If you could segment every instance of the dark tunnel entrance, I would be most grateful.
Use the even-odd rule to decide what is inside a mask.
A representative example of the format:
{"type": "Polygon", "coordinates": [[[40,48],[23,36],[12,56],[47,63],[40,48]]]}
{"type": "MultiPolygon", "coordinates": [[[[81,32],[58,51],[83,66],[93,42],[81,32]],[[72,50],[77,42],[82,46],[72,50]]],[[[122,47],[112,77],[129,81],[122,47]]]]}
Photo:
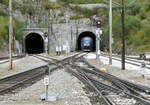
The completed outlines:
{"type": "Polygon", "coordinates": [[[89,37],[93,40],[92,51],[95,51],[96,49],[96,37],[94,33],[87,31],[86,32],[82,32],[78,37],[77,42],[77,50],[80,51],[82,50],[81,45],[81,40],[86,37],[89,37]]]}
{"type": "Polygon", "coordinates": [[[44,51],[44,41],[41,35],[40,35],[36,33],[30,33],[30,34],[26,36],[25,41],[25,47],[26,53],[31,54],[37,54],[45,52],[44,51]]]}

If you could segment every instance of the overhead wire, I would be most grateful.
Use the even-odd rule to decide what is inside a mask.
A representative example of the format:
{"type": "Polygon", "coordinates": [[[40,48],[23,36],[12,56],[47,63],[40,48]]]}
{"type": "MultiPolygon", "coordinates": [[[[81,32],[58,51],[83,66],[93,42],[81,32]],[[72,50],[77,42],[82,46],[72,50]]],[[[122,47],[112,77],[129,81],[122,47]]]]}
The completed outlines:
{"type": "MultiPolygon", "coordinates": [[[[125,7],[129,8],[128,7],[131,7],[137,0],[133,0],[129,3],[125,7]]],[[[118,3],[116,2],[114,2],[114,1],[111,3],[116,6],[115,7],[121,7],[121,4],[118,3]]],[[[103,0],[104,2],[109,2],[109,0],[103,0]]],[[[114,6],[113,7],[114,7],[114,6]]]]}
{"type": "MultiPolygon", "coordinates": [[[[112,1],[112,5],[113,4],[117,6],[121,6],[122,5],[116,2],[112,1]]],[[[109,2],[111,0],[102,0],[105,2],[109,2]]]]}
{"type": "Polygon", "coordinates": [[[132,6],[137,0],[133,0],[125,6],[127,7],[127,8],[132,6]]]}

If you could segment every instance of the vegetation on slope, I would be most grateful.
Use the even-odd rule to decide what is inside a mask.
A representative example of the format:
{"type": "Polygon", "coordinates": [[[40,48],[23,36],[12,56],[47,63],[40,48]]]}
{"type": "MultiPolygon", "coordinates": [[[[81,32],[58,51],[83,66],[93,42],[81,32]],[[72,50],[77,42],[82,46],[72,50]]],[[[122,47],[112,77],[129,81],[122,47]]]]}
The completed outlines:
{"type": "MultiPolygon", "coordinates": [[[[134,0],[125,0],[125,30],[126,46],[127,48],[131,48],[137,51],[142,52],[146,51],[150,51],[150,37],[149,39],[150,33],[150,11],[150,4],[149,0],[139,1],[138,0],[134,2],[132,1],[134,0]]],[[[109,14],[109,8],[105,9],[100,13],[99,8],[94,8],[96,9],[90,10],[85,8],[77,7],[71,7],[72,9],[78,13],[85,15],[83,16],[90,18],[88,17],[92,16],[96,14],[98,16],[105,16],[105,18],[102,23],[103,23],[104,33],[102,40],[102,44],[107,42],[108,44],[109,26],[108,20],[109,14]]],[[[116,8],[119,6],[121,6],[121,0],[113,0],[113,7],[114,5],[113,12],[113,36],[115,39],[115,43],[113,46],[114,49],[120,49],[121,47],[121,19],[120,8],[116,8]]],[[[58,0],[67,4],[72,3],[78,4],[93,3],[104,3],[109,4],[109,0],[68,0],[58,0]]],[[[108,47],[107,45],[106,47],[108,47]]]]}
{"type": "Polygon", "coordinates": [[[0,3],[8,6],[9,0],[0,0],[0,3]]]}
{"type": "MultiPolygon", "coordinates": [[[[0,48],[1,50],[4,46],[3,47],[3,42],[7,42],[8,44],[9,38],[9,16],[5,15],[1,15],[0,18],[0,48]]],[[[24,27],[24,24],[16,20],[14,20],[13,23],[14,28],[14,32],[15,34],[14,35],[17,40],[21,41],[22,37],[22,35],[21,31],[19,32],[17,31],[16,33],[16,30],[20,30],[24,27]]]]}
{"type": "MultiPolygon", "coordinates": [[[[149,39],[150,31],[150,14],[149,16],[150,10],[150,3],[146,3],[146,0],[144,2],[142,1],[138,1],[134,3],[131,7],[125,8],[125,30],[126,46],[127,48],[131,48],[139,52],[141,52],[150,51],[150,37],[149,39]]],[[[120,12],[119,10],[115,10],[115,13],[113,15],[113,32],[115,39],[116,45],[114,45],[114,47],[118,47],[118,45],[121,45],[121,19],[120,12]]]]}
{"type": "MultiPolygon", "coordinates": [[[[150,37],[149,39],[150,31],[150,4],[149,0],[139,1],[137,0],[136,2],[132,3],[130,3],[134,0],[125,0],[125,29],[126,47],[129,48],[133,48],[134,50],[141,51],[150,51],[150,37]]],[[[59,2],[55,3],[49,2],[49,0],[36,0],[36,3],[43,3],[45,4],[41,6],[42,9],[44,5],[44,10],[48,11],[54,9],[60,9],[61,11],[60,16],[64,16],[64,9],[69,7],[76,15],[72,16],[71,15],[71,19],[88,18],[92,16],[96,15],[100,17],[103,16],[102,27],[104,30],[104,32],[102,43],[108,43],[109,27],[108,28],[109,22],[108,23],[109,17],[109,8],[102,8],[104,9],[98,8],[90,9],[78,7],[79,6],[72,6],[68,4],[80,4],[99,3],[104,3],[109,5],[109,0],[56,0],[59,2]]],[[[120,9],[115,7],[114,9],[113,7],[113,34],[115,39],[115,43],[112,48],[119,48],[120,50],[121,44],[121,18],[120,9]]],[[[8,25],[9,19],[6,13],[0,12],[0,43],[4,40],[8,40],[8,25]]],[[[29,0],[23,0],[27,3],[23,3],[23,4],[20,8],[21,12],[26,15],[34,17],[41,11],[37,11],[36,9],[29,0]]],[[[16,20],[14,21],[15,30],[17,30],[23,27],[23,24],[19,22],[18,24],[16,20]]],[[[116,3],[113,3],[113,6],[118,6],[121,5],[121,0],[114,0],[112,1],[118,3],[115,5],[116,3]]],[[[5,5],[8,6],[8,0],[0,0],[0,4],[1,3],[5,5]]],[[[41,24],[39,20],[39,26],[41,27],[45,27],[45,25],[41,24]]],[[[16,38],[20,39],[18,33],[16,38]]],[[[15,5],[16,2],[12,3],[15,5]]],[[[63,18],[61,21],[64,22],[63,18]]]]}
{"type": "MultiPolygon", "coordinates": [[[[41,19],[41,17],[37,15],[41,15],[40,13],[42,9],[49,11],[51,9],[55,7],[55,8],[59,8],[59,6],[56,2],[55,4],[50,2],[48,1],[50,0],[36,0],[34,4],[33,1],[27,0],[23,0],[25,1],[19,2],[13,1],[13,9],[17,9],[20,10],[23,15],[27,17],[30,17],[30,19],[34,19],[35,16],[39,17],[41,19]],[[43,2],[43,5],[38,5],[41,4],[42,4],[43,2]],[[17,7],[16,5],[17,3],[17,7]],[[44,9],[43,7],[44,5],[44,9]],[[39,7],[41,8],[38,8],[39,7]],[[37,10],[38,9],[40,10],[37,10]]],[[[8,44],[9,34],[9,14],[7,10],[6,9],[5,13],[3,9],[0,9],[0,48],[1,50],[4,46],[3,47],[3,42],[7,42],[8,44]]],[[[24,24],[26,23],[20,22],[16,19],[13,16],[13,28],[15,39],[16,39],[20,41],[22,40],[22,29],[24,28],[24,24]]],[[[0,0],[0,4],[1,4],[8,7],[8,4],[9,0],[0,0]]],[[[39,20],[38,19],[39,25],[37,26],[44,28],[42,27],[46,27],[45,24],[40,24],[41,20],[39,20]]]]}
{"type": "Polygon", "coordinates": [[[102,0],[58,0],[59,2],[63,2],[67,4],[69,3],[76,4],[89,4],[98,3],[102,3],[104,1],[102,0]]]}

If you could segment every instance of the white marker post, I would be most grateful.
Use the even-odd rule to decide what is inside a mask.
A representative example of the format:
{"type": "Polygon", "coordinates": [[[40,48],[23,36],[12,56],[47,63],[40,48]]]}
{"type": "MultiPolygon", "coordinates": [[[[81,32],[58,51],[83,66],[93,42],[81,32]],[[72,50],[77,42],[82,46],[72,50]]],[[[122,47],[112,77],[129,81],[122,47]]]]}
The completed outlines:
{"type": "Polygon", "coordinates": [[[46,87],[46,99],[44,100],[48,100],[48,90],[49,80],[49,76],[45,76],[44,79],[44,84],[46,87]]]}
{"type": "Polygon", "coordinates": [[[42,100],[49,101],[56,101],[56,95],[51,93],[50,95],[48,91],[49,83],[49,73],[50,75],[49,65],[45,70],[44,84],[46,87],[45,93],[40,96],[42,100]]]}
{"type": "Polygon", "coordinates": [[[45,70],[44,85],[46,86],[46,97],[45,99],[47,102],[48,98],[48,92],[49,80],[49,68],[48,66],[45,70]]]}

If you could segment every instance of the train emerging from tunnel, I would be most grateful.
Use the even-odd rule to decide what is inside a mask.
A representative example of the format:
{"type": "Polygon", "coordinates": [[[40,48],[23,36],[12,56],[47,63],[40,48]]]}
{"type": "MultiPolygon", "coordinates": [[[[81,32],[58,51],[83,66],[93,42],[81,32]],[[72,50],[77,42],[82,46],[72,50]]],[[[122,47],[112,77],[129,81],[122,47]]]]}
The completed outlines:
{"type": "Polygon", "coordinates": [[[81,40],[81,50],[84,51],[89,51],[87,52],[93,51],[93,39],[90,37],[83,37],[81,40]]]}

